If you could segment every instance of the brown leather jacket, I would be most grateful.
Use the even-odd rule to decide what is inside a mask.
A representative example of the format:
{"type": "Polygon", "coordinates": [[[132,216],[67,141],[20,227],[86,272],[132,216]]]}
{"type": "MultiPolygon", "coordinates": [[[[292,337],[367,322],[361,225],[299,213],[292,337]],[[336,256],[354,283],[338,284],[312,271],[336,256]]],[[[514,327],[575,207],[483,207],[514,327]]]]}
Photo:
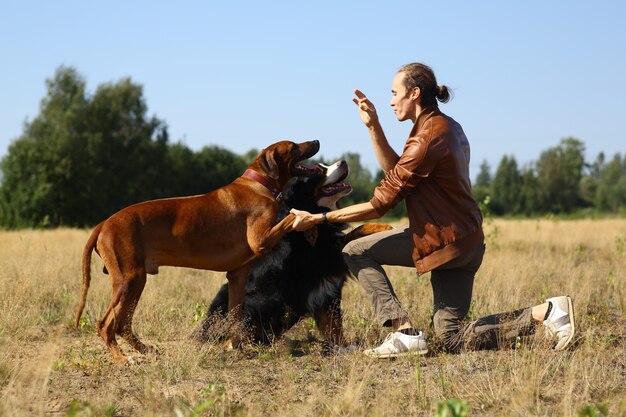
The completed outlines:
{"type": "Polygon", "coordinates": [[[430,271],[463,254],[474,249],[484,241],[481,212],[471,193],[471,186],[469,175],[470,150],[468,141],[460,125],[451,118],[441,112],[438,107],[430,107],[422,110],[411,132],[401,156],[394,168],[387,172],[380,185],[375,190],[371,203],[381,216],[403,199],[406,200],[410,226],[413,236],[414,248],[413,257],[419,275],[430,271]]]}

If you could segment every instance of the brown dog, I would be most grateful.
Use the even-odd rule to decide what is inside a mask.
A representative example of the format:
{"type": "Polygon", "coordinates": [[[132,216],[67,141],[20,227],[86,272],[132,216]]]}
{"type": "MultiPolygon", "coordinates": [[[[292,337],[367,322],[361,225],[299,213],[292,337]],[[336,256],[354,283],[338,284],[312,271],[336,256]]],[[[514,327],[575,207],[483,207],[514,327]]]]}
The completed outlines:
{"type": "Polygon", "coordinates": [[[90,279],[91,254],[94,248],[102,259],[112,283],[112,299],[106,311],[97,324],[97,331],[117,361],[124,364],[130,360],[122,355],[114,335],[121,335],[136,350],[143,353],[149,350],[132,331],[132,317],[146,282],[146,274],[157,274],[159,266],[176,266],[227,272],[229,300],[228,309],[232,310],[242,303],[248,273],[255,259],[271,249],[292,227],[294,216],[290,215],[275,224],[283,189],[290,177],[318,173],[321,168],[297,163],[314,155],[320,149],[318,140],[299,144],[283,140],[263,150],[242,176],[228,185],[203,195],[147,201],[123,209],[95,227],[84,249],[83,256],[83,282],[76,320],[77,328],[85,305],[90,279]]]}

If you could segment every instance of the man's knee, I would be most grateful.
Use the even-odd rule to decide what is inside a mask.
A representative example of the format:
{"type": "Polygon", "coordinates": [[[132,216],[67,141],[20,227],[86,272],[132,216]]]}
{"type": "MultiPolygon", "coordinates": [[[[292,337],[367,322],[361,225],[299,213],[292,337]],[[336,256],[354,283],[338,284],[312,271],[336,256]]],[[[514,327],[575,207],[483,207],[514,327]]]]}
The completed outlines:
{"type": "Polygon", "coordinates": [[[350,243],[346,244],[342,250],[342,254],[344,261],[349,268],[353,274],[359,267],[357,258],[362,257],[364,250],[363,246],[359,243],[358,239],[348,242],[350,243]]]}
{"type": "Polygon", "coordinates": [[[342,252],[342,253],[345,259],[347,256],[358,255],[362,254],[363,250],[361,245],[360,244],[358,239],[349,242],[343,247],[342,252]]]}
{"type": "Polygon", "coordinates": [[[462,346],[463,328],[463,318],[458,316],[453,310],[445,307],[437,310],[433,316],[433,327],[435,339],[437,344],[440,344],[442,349],[447,352],[454,353],[460,352],[462,346]]]}

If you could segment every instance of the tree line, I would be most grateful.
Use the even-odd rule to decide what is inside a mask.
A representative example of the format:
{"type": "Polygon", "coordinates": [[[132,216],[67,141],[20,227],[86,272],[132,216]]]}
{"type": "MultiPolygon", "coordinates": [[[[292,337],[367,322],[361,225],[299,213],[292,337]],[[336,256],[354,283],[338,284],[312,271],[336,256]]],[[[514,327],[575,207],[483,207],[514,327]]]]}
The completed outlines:
{"type": "MultiPolygon", "coordinates": [[[[69,226],[74,227],[92,226],[124,207],[145,200],[169,197],[202,194],[229,183],[239,176],[258,154],[258,149],[252,149],[240,156],[220,146],[206,146],[196,152],[179,142],[170,142],[166,123],[154,116],[149,116],[142,86],[127,79],[99,85],[94,93],[87,93],[85,79],[72,67],[59,67],[52,78],[46,80],[47,93],[41,101],[39,113],[33,120],[25,123],[22,134],[11,143],[6,154],[0,162],[0,227],[9,228],[69,226]]],[[[367,199],[372,187],[372,177],[368,170],[361,167],[358,154],[348,153],[339,158],[348,160],[352,167],[351,183],[356,190],[345,201],[349,204],[367,199]]]]}
{"type": "Polygon", "coordinates": [[[585,150],[584,143],[576,138],[569,137],[561,140],[559,144],[542,152],[538,159],[520,168],[514,156],[503,156],[493,176],[486,161],[482,163],[473,188],[475,198],[480,202],[484,202],[489,212],[496,215],[517,215],[532,216],[550,214],[569,214],[579,212],[626,214],[626,154],[616,153],[609,161],[601,152],[592,163],[586,162],[584,156],[585,150]]]}
{"type": "MultiPolygon", "coordinates": [[[[194,152],[181,142],[170,142],[166,122],[148,114],[142,86],[129,79],[99,85],[94,93],[87,93],[85,79],[72,67],[60,67],[46,83],[47,91],[41,102],[39,114],[24,125],[23,133],[11,143],[6,154],[0,162],[0,227],[8,228],[65,226],[82,227],[94,225],[125,206],[149,199],[205,193],[228,183],[241,174],[258,153],[257,148],[238,155],[222,147],[208,146],[194,152]]],[[[566,138],[556,147],[543,152],[536,163],[519,168],[513,156],[504,156],[493,176],[488,164],[484,161],[474,185],[475,197],[493,213],[499,215],[536,215],[548,213],[567,213],[585,208],[606,212],[623,212],[626,205],[626,155],[617,154],[608,162],[601,153],[592,165],[584,161],[584,144],[576,138],[566,138]]],[[[383,175],[381,170],[374,175],[361,165],[358,153],[347,153],[338,157],[347,160],[351,167],[350,181],[355,191],[342,201],[346,205],[369,200],[383,175]]],[[[399,217],[406,215],[404,204],[399,204],[389,215],[399,217]]]]}

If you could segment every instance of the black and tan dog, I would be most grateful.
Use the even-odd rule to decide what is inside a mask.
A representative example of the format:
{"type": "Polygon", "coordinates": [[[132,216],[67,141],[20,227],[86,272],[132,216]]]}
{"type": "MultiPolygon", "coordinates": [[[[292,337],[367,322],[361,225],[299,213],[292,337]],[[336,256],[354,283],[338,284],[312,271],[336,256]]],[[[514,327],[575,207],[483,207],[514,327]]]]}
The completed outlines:
{"type": "MultiPolygon", "coordinates": [[[[255,342],[268,343],[279,337],[304,317],[313,317],[319,330],[331,346],[345,346],[340,305],[342,289],[349,273],[341,252],[347,241],[378,231],[390,229],[388,225],[370,224],[358,228],[346,235],[343,231],[349,226],[344,223],[319,225],[305,232],[289,232],[267,255],[256,262],[249,274],[243,304],[243,317],[255,342]]],[[[291,208],[303,209],[315,214],[335,209],[339,200],[351,192],[351,186],[342,182],[348,176],[348,165],[344,160],[326,167],[326,175],[297,180],[288,190],[285,203],[281,209],[281,216],[286,216],[291,208]]],[[[226,315],[229,298],[228,287],[224,284],[211,304],[199,335],[200,340],[220,338],[218,326],[212,325],[226,315]]]]}
{"type": "Polygon", "coordinates": [[[319,149],[319,141],[314,141],[297,144],[289,141],[281,141],[264,149],[243,175],[228,185],[203,195],[147,201],[123,209],[95,227],[84,249],[83,256],[83,284],[76,319],[77,327],[84,308],[89,285],[91,256],[94,249],[100,256],[110,276],[113,289],[111,302],[97,325],[97,330],[116,360],[125,364],[129,359],[122,355],[115,336],[120,335],[136,350],[143,353],[148,349],[132,331],[133,314],[146,282],[146,274],[157,274],[160,266],[178,266],[227,272],[229,301],[228,311],[241,305],[249,271],[256,259],[271,250],[292,227],[294,216],[286,216],[276,223],[283,190],[289,179],[295,176],[321,173],[319,168],[298,163],[316,154],[319,149]]]}

